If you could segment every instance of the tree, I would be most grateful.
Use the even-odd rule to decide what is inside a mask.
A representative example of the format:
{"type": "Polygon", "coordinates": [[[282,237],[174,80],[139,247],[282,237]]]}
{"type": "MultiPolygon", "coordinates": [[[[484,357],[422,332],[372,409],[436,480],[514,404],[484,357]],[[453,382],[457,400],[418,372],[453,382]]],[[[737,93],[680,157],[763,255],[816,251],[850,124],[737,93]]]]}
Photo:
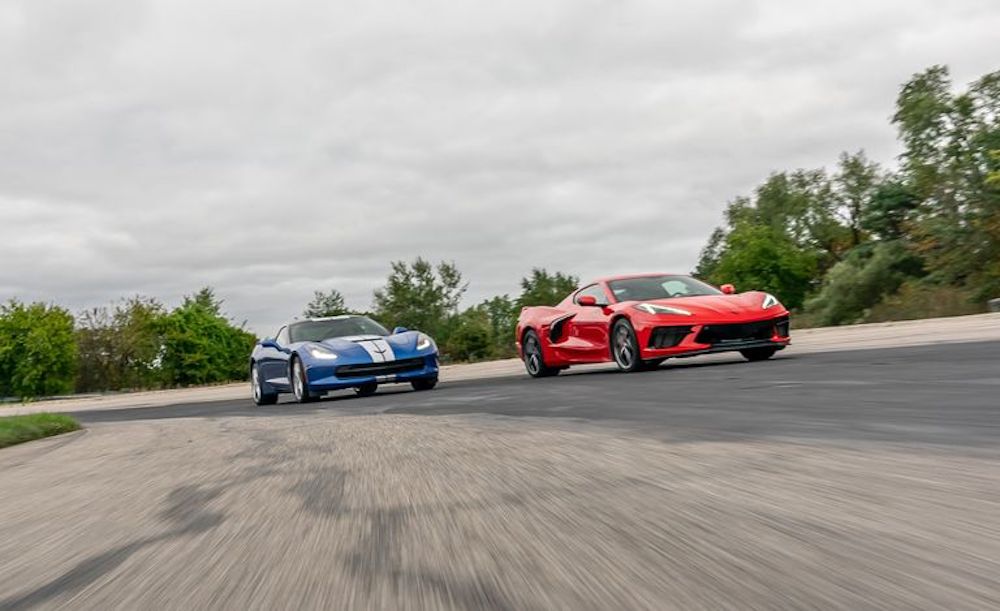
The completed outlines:
{"type": "Polygon", "coordinates": [[[76,387],[78,391],[112,390],[146,388],[161,386],[166,382],[163,378],[160,361],[163,344],[161,334],[162,320],[166,313],[158,301],[137,296],[106,307],[94,308],[83,312],[78,318],[76,335],[79,348],[78,357],[78,372],[76,387]]]}
{"type": "Polygon", "coordinates": [[[710,280],[717,284],[732,283],[740,290],[760,290],[774,293],[787,307],[794,308],[801,306],[816,274],[816,254],[801,249],[787,236],[777,229],[772,227],[745,223],[731,230],[727,238],[727,247],[719,259],[710,280]]]}
{"type": "Polygon", "coordinates": [[[180,385],[202,384],[242,379],[246,378],[248,357],[257,339],[252,334],[234,325],[221,312],[221,301],[216,299],[211,288],[205,288],[194,295],[185,298],[184,303],[162,318],[161,329],[163,341],[162,366],[166,378],[171,384],[180,385]]]}
{"type": "Polygon", "coordinates": [[[559,272],[550,275],[544,268],[533,268],[529,277],[522,278],[521,282],[522,292],[517,303],[521,307],[532,306],[555,306],[580,285],[577,277],[559,272]]]}
{"type": "Polygon", "coordinates": [[[493,332],[489,315],[485,307],[481,305],[468,309],[454,317],[445,350],[448,356],[456,360],[469,361],[480,360],[494,356],[494,343],[493,332]]]}
{"type": "Polygon", "coordinates": [[[14,396],[27,399],[64,393],[72,391],[75,371],[77,346],[73,330],[73,317],[66,309],[57,306],[35,303],[27,305],[12,299],[8,304],[0,305],[0,396],[14,396]]]}
{"type": "Polygon", "coordinates": [[[494,297],[481,303],[478,307],[485,312],[489,322],[493,347],[492,356],[499,358],[506,358],[515,356],[515,332],[519,311],[518,304],[506,294],[501,296],[494,297]]]}
{"type": "Polygon", "coordinates": [[[863,240],[863,219],[881,183],[880,170],[878,164],[867,159],[863,150],[853,154],[842,153],[839,162],[839,170],[833,179],[836,202],[836,214],[849,229],[851,238],[850,247],[857,247],[863,240]]]}
{"type": "Polygon", "coordinates": [[[453,263],[441,262],[436,268],[418,256],[411,265],[403,261],[392,262],[392,268],[385,285],[374,292],[374,304],[376,315],[384,324],[422,330],[434,337],[446,345],[450,319],[456,315],[459,302],[467,287],[460,272],[453,263]]]}
{"type": "Polygon", "coordinates": [[[997,162],[990,152],[1000,148],[1000,71],[985,75],[961,93],[953,93],[947,67],[935,66],[913,76],[903,87],[897,100],[894,122],[904,145],[902,175],[919,202],[912,226],[912,240],[923,257],[933,280],[945,284],[974,287],[982,298],[1000,291],[1000,188],[989,180],[990,173],[997,170],[997,162]]]}
{"type": "Polygon", "coordinates": [[[877,186],[872,194],[870,204],[863,210],[860,224],[863,229],[881,240],[898,240],[904,238],[907,232],[907,227],[912,224],[913,213],[919,207],[919,201],[915,193],[899,178],[888,179],[877,186]]]}
{"type": "Polygon", "coordinates": [[[335,289],[331,289],[328,293],[324,293],[320,291],[315,291],[313,299],[307,305],[302,315],[307,318],[317,318],[341,315],[351,313],[346,305],[343,295],[335,289]]]}
{"type": "Polygon", "coordinates": [[[897,241],[871,243],[859,248],[853,249],[845,259],[833,267],[824,279],[823,285],[816,295],[807,301],[805,309],[812,318],[812,322],[819,325],[834,325],[854,323],[861,320],[866,311],[900,288],[904,281],[922,273],[920,262],[897,241]]]}

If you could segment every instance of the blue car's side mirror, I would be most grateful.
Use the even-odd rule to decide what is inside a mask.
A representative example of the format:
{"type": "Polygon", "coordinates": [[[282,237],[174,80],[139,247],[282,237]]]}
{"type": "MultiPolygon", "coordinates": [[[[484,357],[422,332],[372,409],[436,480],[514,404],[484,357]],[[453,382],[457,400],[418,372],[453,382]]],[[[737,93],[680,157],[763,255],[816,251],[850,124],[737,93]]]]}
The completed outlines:
{"type": "Polygon", "coordinates": [[[408,330],[407,328],[399,326],[398,326],[393,329],[393,334],[398,334],[407,332],[408,330]]]}
{"type": "Polygon", "coordinates": [[[269,348],[278,349],[279,347],[277,343],[274,339],[270,338],[266,338],[260,341],[260,346],[264,348],[269,348]]]}

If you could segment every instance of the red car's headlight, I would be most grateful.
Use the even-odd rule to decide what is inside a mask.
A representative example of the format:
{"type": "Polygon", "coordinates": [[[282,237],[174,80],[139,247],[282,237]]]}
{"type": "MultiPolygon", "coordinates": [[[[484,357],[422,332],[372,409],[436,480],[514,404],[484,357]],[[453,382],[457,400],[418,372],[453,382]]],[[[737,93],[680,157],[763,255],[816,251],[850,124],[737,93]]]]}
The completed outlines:
{"type": "Polygon", "coordinates": [[[692,313],[684,309],[656,304],[645,303],[641,303],[634,306],[637,309],[649,314],[668,314],[684,316],[692,316],[692,313]]]}

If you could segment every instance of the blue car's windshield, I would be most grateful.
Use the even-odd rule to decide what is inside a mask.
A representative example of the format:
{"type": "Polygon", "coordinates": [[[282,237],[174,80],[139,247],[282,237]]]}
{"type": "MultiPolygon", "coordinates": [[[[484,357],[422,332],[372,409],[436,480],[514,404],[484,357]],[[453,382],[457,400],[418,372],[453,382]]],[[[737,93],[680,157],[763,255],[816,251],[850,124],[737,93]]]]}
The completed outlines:
{"type": "Polygon", "coordinates": [[[306,321],[297,322],[290,325],[289,330],[291,342],[320,341],[331,338],[361,335],[371,335],[388,336],[389,332],[378,323],[366,317],[360,316],[343,317],[324,320],[306,321]]]}
{"type": "Polygon", "coordinates": [[[618,302],[635,300],[640,301],[693,296],[716,295],[723,294],[718,289],[688,276],[666,275],[658,276],[637,277],[613,280],[608,283],[618,302]]]}

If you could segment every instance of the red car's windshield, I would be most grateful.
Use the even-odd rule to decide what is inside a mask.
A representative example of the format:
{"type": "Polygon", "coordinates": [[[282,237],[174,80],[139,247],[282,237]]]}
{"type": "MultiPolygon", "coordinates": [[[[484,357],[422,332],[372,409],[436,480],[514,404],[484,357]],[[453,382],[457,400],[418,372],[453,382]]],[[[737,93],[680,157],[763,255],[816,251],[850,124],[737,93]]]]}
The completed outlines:
{"type": "Polygon", "coordinates": [[[641,301],[693,296],[718,295],[724,294],[714,287],[688,276],[669,275],[630,278],[611,280],[608,284],[617,301],[641,301]]]}

